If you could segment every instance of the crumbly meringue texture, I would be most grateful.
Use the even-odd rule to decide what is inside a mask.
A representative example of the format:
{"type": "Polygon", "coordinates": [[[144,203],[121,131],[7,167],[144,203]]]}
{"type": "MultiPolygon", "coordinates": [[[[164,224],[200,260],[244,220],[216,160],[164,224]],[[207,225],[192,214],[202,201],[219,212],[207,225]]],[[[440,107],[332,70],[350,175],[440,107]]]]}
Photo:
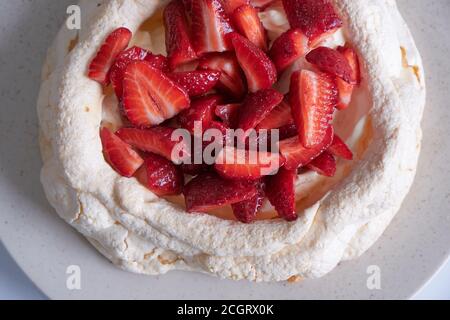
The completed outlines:
{"type": "MultiPolygon", "coordinates": [[[[60,216],[80,232],[103,254],[115,264],[129,271],[152,275],[161,274],[176,269],[202,272],[234,280],[245,279],[255,281],[283,281],[292,277],[315,278],[323,276],[335,268],[339,262],[359,257],[379,238],[398,210],[414,179],[421,142],[420,123],[425,103],[425,89],[423,69],[420,56],[407,27],[399,13],[394,0],[334,0],[336,8],[345,22],[344,33],[359,53],[362,65],[366,100],[371,104],[366,116],[371,118],[372,138],[363,156],[354,161],[348,174],[342,177],[325,196],[300,212],[300,219],[292,224],[278,219],[261,221],[248,225],[203,214],[188,214],[176,205],[157,197],[136,181],[118,176],[103,158],[99,130],[103,117],[103,92],[100,86],[86,77],[86,68],[106,35],[119,26],[124,26],[135,32],[146,19],[167,2],[155,0],[128,0],[94,1],[82,0],[83,24],[81,31],[69,31],[63,26],[48,54],[43,73],[42,86],[38,103],[41,148],[44,165],[41,176],[47,197],[60,216]]],[[[273,33],[284,29],[282,20],[265,21],[274,26],[273,33]]],[[[283,19],[273,11],[274,19],[283,19]]],[[[151,45],[152,39],[147,36],[145,40],[151,45]]]]}

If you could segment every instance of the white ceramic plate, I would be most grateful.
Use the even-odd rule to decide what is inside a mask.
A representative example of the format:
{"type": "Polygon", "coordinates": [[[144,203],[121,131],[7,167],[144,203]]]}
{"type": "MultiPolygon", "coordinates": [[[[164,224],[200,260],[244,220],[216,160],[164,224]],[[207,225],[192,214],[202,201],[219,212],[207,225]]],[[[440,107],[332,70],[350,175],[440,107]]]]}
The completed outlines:
{"type": "Polygon", "coordinates": [[[409,298],[432,276],[450,253],[450,143],[450,65],[448,61],[450,20],[450,3],[446,0],[425,1],[421,0],[399,0],[400,7],[413,32],[423,56],[428,80],[428,102],[423,123],[424,133],[424,144],[416,181],[400,212],[381,239],[359,260],[341,264],[336,270],[324,278],[297,283],[260,284],[226,281],[199,274],[176,272],[157,277],[145,277],[124,272],[114,267],[70,227],[60,220],[45,199],[39,180],[39,173],[41,165],[37,140],[37,123],[35,107],[40,81],[40,70],[46,50],[65,17],[66,8],[73,0],[35,0],[27,2],[15,1],[0,1],[0,149],[0,236],[5,245],[21,267],[43,292],[51,298],[110,298],[187,299],[198,298],[211,299],[246,298],[253,299],[380,298],[409,298]],[[73,264],[81,268],[81,290],[67,290],[67,268],[73,264]],[[368,266],[379,266],[381,273],[381,290],[370,290],[367,286],[368,266]]]}

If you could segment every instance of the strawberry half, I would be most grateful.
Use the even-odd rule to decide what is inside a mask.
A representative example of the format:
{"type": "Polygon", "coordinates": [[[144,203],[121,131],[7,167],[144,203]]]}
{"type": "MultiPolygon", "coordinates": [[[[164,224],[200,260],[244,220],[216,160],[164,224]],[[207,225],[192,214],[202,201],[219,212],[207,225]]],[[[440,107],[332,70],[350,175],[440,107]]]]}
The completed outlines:
{"type": "Polygon", "coordinates": [[[178,115],[178,123],[184,128],[188,130],[192,133],[194,133],[196,123],[202,125],[202,132],[208,128],[213,120],[214,120],[216,107],[221,100],[220,96],[213,95],[201,98],[193,102],[190,108],[184,111],[178,115]]]}
{"type": "Polygon", "coordinates": [[[116,59],[110,71],[110,79],[115,92],[119,100],[121,100],[123,95],[123,80],[126,68],[131,61],[146,61],[155,68],[167,72],[168,70],[168,63],[167,58],[161,55],[154,55],[150,52],[146,50],[135,46],[120,53],[116,59]]]}
{"type": "Polygon", "coordinates": [[[344,24],[337,14],[330,0],[282,0],[291,28],[300,28],[307,37],[309,38],[311,47],[315,47],[316,44],[321,42],[324,38],[324,37],[333,33],[344,24]]]}
{"type": "Polygon", "coordinates": [[[281,103],[277,106],[257,125],[257,129],[277,129],[287,125],[290,125],[294,123],[294,120],[292,116],[291,108],[288,102],[285,98],[281,103]]]}
{"type": "Polygon", "coordinates": [[[246,92],[246,86],[243,80],[244,75],[234,53],[226,52],[227,53],[211,54],[207,55],[200,60],[199,69],[220,71],[221,73],[217,87],[221,91],[232,96],[233,98],[240,99],[243,97],[246,92]]]}
{"type": "Polygon", "coordinates": [[[169,196],[181,194],[184,184],[184,176],[181,169],[165,158],[153,153],[149,153],[146,157],[145,162],[146,175],[144,183],[145,186],[154,193],[159,196],[169,196]]]}
{"type": "Polygon", "coordinates": [[[204,173],[199,175],[189,182],[184,188],[183,193],[185,197],[186,206],[186,210],[191,213],[196,212],[207,212],[214,209],[248,200],[256,196],[258,192],[253,182],[226,180],[213,173],[204,173]]]}
{"type": "Polygon", "coordinates": [[[235,10],[240,7],[244,5],[248,5],[249,4],[249,0],[227,0],[223,1],[223,3],[224,9],[227,15],[232,15],[235,10]]]}
{"type": "Polygon", "coordinates": [[[132,149],[130,145],[129,145],[123,141],[117,136],[107,128],[102,128],[100,132],[101,141],[102,143],[104,156],[107,162],[113,167],[116,172],[125,177],[132,177],[139,168],[143,165],[144,161],[139,155],[139,154],[132,149]]]}
{"type": "Polygon", "coordinates": [[[332,143],[328,150],[330,153],[338,157],[348,160],[353,160],[353,154],[352,152],[346,144],[339,136],[335,135],[332,143]]]}
{"type": "Polygon", "coordinates": [[[318,47],[306,55],[306,60],[310,63],[314,65],[321,71],[329,73],[337,77],[342,79],[348,83],[352,84],[356,84],[357,80],[355,75],[348,61],[344,55],[336,50],[326,47],[318,47]]]}
{"type": "Polygon", "coordinates": [[[147,129],[121,128],[116,134],[124,141],[135,148],[145,152],[150,152],[162,156],[171,161],[177,164],[181,162],[181,159],[190,155],[190,151],[186,142],[172,139],[175,129],[166,127],[153,127],[155,128],[147,129]]]}
{"type": "Polygon", "coordinates": [[[267,51],[267,38],[266,31],[259,17],[258,12],[253,6],[249,5],[242,5],[235,10],[232,15],[234,24],[237,30],[249,40],[258,47],[264,51],[267,51]]]}
{"type": "Polygon", "coordinates": [[[123,104],[125,115],[133,125],[140,127],[149,127],[160,124],[166,120],[171,118],[190,106],[190,100],[185,91],[169,78],[160,70],[153,67],[146,61],[133,61],[127,67],[124,75],[123,86],[123,104]]]}
{"type": "Polygon", "coordinates": [[[282,102],[284,97],[281,93],[273,89],[265,89],[257,92],[253,94],[249,94],[240,110],[240,114],[239,118],[238,127],[246,131],[254,128],[270,114],[270,112],[282,102]]]}
{"type": "Polygon", "coordinates": [[[110,83],[109,74],[110,69],[114,62],[116,58],[122,51],[126,49],[131,39],[132,35],[131,31],[126,28],[119,28],[114,31],[108,36],[95,57],[90,64],[88,70],[88,76],[89,78],[98,82],[103,85],[107,85],[110,83]]]}
{"type": "Polygon", "coordinates": [[[232,33],[230,36],[235,50],[238,61],[246,76],[249,90],[251,92],[256,92],[263,89],[271,88],[273,84],[277,81],[277,73],[275,65],[273,63],[264,52],[246,38],[236,33],[232,33]]]}
{"type": "Polygon", "coordinates": [[[200,56],[209,52],[222,52],[231,50],[232,46],[226,38],[226,34],[233,32],[233,29],[226,14],[221,0],[193,0],[191,19],[192,23],[192,37],[196,53],[200,56]]]}
{"type": "Polygon", "coordinates": [[[303,167],[308,164],[317,157],[330,147],[333,141],[333,131],[332,127],[330,127],[325,138],[320,145],[313,148],[305,148],[300,141],[298,136],[294,136],[285,140],[279,141],[279,149],[281,154],[286,161],[285,166],[288,170],[295,170],[299,168],[303,167]]]}
{"type": "Polygon", "coordinates": [[[170,78],[181,87],[192,97],[200,96],[205,94],[215,87],[219,80],[221,75],[221,71],[202,70],[197,71],[179,72],[169,74],[170,78]]]}
{"type": "Polygon", "coordinates": [[[225,125],[231,128],[235,128],[237,126],[239,115],[239,111],[242,106],[241,104],[229,104],[225,105],[219,105],[217,106],[215,111],[215,115],[223,121],[225,125]]]}
{"type": "Polygon", "coordinates": [[[188,23],[183,4],[179,0],[174,0],[169,3],[164,10],[164,20],[167,52],[171,69],[173,70],[178,66],[192,61],[198,59],[190,38],[188,23]]]}
{"type": "Polygon", "coordinates": [[[325,138],[332,121],[335,107],[338,102],[338,94],[336,84],[333,76],[325,73],[317,73],[306,70],[293,73],[291,78],[290,95],[290,103],[295,123],[299,131],[300,140],[304,147],[309,148],[314,148],[321,145],[325,138]]]}
{"type": "Polygon", "coordinates": [[[220,175],[225,178],[235,180],[253,180],[258,179],[264,176],[271,175],[277,172],[280,167],[284,165],[284,159],[277,153],[264,152],[241,150],[235,149],[237,148],[227,146],[220,152],[216,159],[215,168],[220,175]]]}
{"type": "Polygon", "coordinates": [[[312,170],[320,174],[321,175],[328,177],[332,177],[335,175],[337,167],[336,160],[332,154],[326,151],[319,156],[307,165],[308,169],[312,170]]]}
{"type": "Polygon", "coordinates": [[[261,209],[265,196],[265,184],[263,180],[255,181],[257,191],[257,195],[251,199],[240,202],[232,205],[233,212],[236,218],[240,221],[244,223],[252,223],[256,219],[258,211],[261,209]]]}
{"type": "Polygon", "coordinates": [[[279,170],[277,175],[266,178],[266,194],[269,200],[278,212],[279,216],[283,218],[288,221],[293,221],[297,220],[298,216],[296,212],[295,203],[295,180],[297,176],[297,170],[288,170],[284,167],[279,170]]]}
{"type": "MultiPolygon", "coordinates": [[[[350,84],[343,80],[337,77],[336,82],[338,87],[339,95],[339,103],[337,107],[339,110],[343,110],[347,108],[350,104],[354,89],[355,85],[350,84]]],[[[352,78],[356,79],[357,85],[360,84],[361,80],[359,60],[356,51],[349,47],[338,47],[337,49],[347,60],[352,70],[352,74],[353,74],[352,78]]]]}
{"type": "Polygon", "coordinates": [[[309,40],[300,29],[291,29],[284,33],[277,38],[274,42],[270,50],[269,55],[274,63],[277,69],[278,73],[282,73],[285,69],[291,65],[300,58],[304,56],[309,50],[309,40]]]}

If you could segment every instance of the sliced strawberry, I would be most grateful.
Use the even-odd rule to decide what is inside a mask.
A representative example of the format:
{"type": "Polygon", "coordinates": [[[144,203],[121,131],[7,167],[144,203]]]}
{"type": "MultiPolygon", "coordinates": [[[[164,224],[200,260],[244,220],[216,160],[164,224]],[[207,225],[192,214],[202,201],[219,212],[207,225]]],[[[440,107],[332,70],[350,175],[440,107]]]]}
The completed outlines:
{"type": "Polygon", "coordinates": [[[226,53],[212,54],[207,55],[199,61],[199,69],[220,71],[221,74],[217,88],[221,91],[237,99],[241,99],[246,92],[246,87],[244,81],[243,82],[244,75],[234,54],[235,53],[227,52],[226,53]]]}
{"type": "Polygon", "coordinates": [[[166,46],[170,64],[172,70],[178,66],[192,61],[198,59],[190,38],[188,23],[183,4],[179,0],[174,0],[169,3],[164,10],[164,20],[166,36],[166,46]]]}
{"type": "Polygon", "coordinates": [[[178,115],[178,123],[184,128],[188,130],[192,133],[194,133],[195,125],[201,125],[202,129],[202,132],[208,128],[213,120],[214,120],[216,107],[221,100],[221,96],[211,95],[199,99],[193,102],[190,108],[184,111],[178,115]]]}
{"type": "Polygon", "coordinates": [[[333,131],[332,127],[330,127],[325,138],[320,145],[313,148],[305,148],[300,141],[298,136],[294,136],[285,140],[279,141],[279,149],[282,156],[286,159],[285,167],[290,170],[295,170],[299,168],[303,167],[308,164],[326,150],[327,150],[332,143],[333,139],[333,131]]]}
{"type": "Polygon", "coordinates": [[[326,72],[338,77],[351,84],[356,84],[357,80],[353,71],[348,61],[344,55],[336,50],[326,47],[319,47],[309,52],[306,56],[306,60],[310,63],[314,65],[321,71],[326,72]]]}
{"type": "Polygon", "coordinates": [[[337,14],[330,0],[283,0],[283,4],[288,17],[291,28],[300,28],[303,32],[310,40],[311,47],[313,47],[323,39],[324,35],[328,35],[333,33],[344,24],[337,14]]]}
{"type": "Polygon", "coordinates": [[[265,89],[257,92],[253,94],[249,94],[240,110],[240,114],[239,118],[238,127],[246,131],[250,129],[254,129],[260,122],[264,120],[271,111],[283,101],[284,96],[276,90],[272,89],[265,89]]]}
{"type": "Polygon", "coordinates": [[[264,51],[267,51],[267,35],[263,25],[259,17],[258,12],[253,6],[249,5],[243,5],[236,9],[232,15],[234,23],[238,31],[254,44],[258,47],[264,51]]]}
{"type": "Polygon", "coordinates": [[[279,139],[280,141],[291,138],[297,136],[298,136],[298,130],[296,125],[294,124],[289,124],[279,128],[279,139]]]}
{"type": "Polygon", "coordinates": [[[300,58],[304,56],[309,50],[309,40],[300,29],[291,29],[284,33],[277,38],[274,42],[270,50],[269,55],[274,63],[277,69],[278,73],[282,73],[285,69],[291,65],[300,58]]]}
{"type": "Polygon", "coordinates": [[[238,203],[255,197],[258,192],[253,182],[226,180],[213,173],[204,173],[197,176],[186,185],[183,192],[185,197],[186,206],[186,210],[191,213],[196,212],[205,212],[228,205],[238,203]]]}
{"type": "Polygon", "coordinates": [[[176,83],[181,87],[185,89],[188,94],[193,97],[203,95],[207,93],[216,86],[220,78],[221,73],[219,71],[203,70],[198,71],[182,72],[178,72],[170,74],[169,77],[176,83]]]}
{"type": "Polygon", "coordinates": [[[126,28],[119,28],[114,31],[108,36],[95,57],[92,61],[89,66],[88,74],[89,78],[98,82],[103,85],[108,85],[110,81],[109,77],[109,73],[110,69],[113,64],[115,59],[122,51],[126,49],[131,39],[132,35],[131,31],[126,28]]]}
{"type": "Polygon", "coordinates": [[[235,10],[240,7],[244,5],[248,5],[249,4],[249,0],[227,0],[223,1],[223,4],[225,11],[228,15],[232,15],[235,10]]]}
{"type": "MultiPolygon", "coordinates": [[[[355,85],[350,84],[343,80],[337,77],[336,81],[338,89],[339,95],[339,103],[337,107],[339,110],[343,110],[347,108],[350,104],[354,89],[355,85]]],[[[342,53],[349,63],[353,74],[352,78],[356,79],[357,84],[359,84],[361,80],[359,62],[358,57],[356,53],[352,48],[346,47],[338,47],[337,50],[342,53]]]]}
{"type": "Polygon", "coordinates": [[[339,52],[345,57],[348,62],[350,66],[352,71],[352,75],[351,77],[352,79],[356,79],[356,85],[359,85],[361,81],[361,76],[359,59],[357,54],[355,50],[352,48],[347,46],[345,47],[340,46],[340,47],[337,48],[338,53],[339,52]]]}
{"type": "Polygon", "coordinates": [[[292,116],[291,108],[287,100],[285,99],[277,106],[258,124],[257,129],[277,129],[287,125],[290,125],[294,123],[294,120],[292,116]]]}
{"type": "Polygon", "coordinates": [[[210,170],[210,166],[209,166],[205,164],[182,164],[181,167],[182,172],[185,174],[193,176],[197,176],[199,174],[206,172],[210,170]]]}
{"type": "Polygon", "coordinates": [[[154,55],[150,52],[146,50],[135,46],[120,53],[117,57],[110,71],[110,79],[115,92],[119,100],[123,99],[122,98],[123,92],[123,80],[126,68],[130,62],[135,61],[146,61],[155,68],[167,72],[168,70],[168,63],[167,58],[161,55],[154,55]]]}
{"type": "Polygon", "coordinates": [[[250,0],[251,5],[256,8],[260,8],[263,9],[265,8],[277,0],[250,0]]]}
{"type": "Polygon", "coordinates": [[[308,168],[324,176],[328,177],[332,177],[335,175],[337,167],[336,162],[336,160],[332,154],[326,151],[319,156],[307,165],[308,168]]]}
{"type": "Polygon", "coordinates": [[[338,157],[348,160],[353,160],[353,154],[349,147],[346,144],[339,136],[335,135],[334,138],[332,145],[328,148],[328,151],[332,154],[338,157]]]}
{"type": "Polygon", "coordinates": [[[288,170],[284,167],[279,170],[277,175],[268,177],[266,181],[266,194],[268,198],[271,203],[275,208],[280,216],[288,221],[293,221],[297,220],[298,216],[296,212],[295,203],[295,182],[297,175],[297,170],[288,170]]]}
{"type": "Polygon", "coordinates": [[[148,129],[122,128],[116,133],[122,140],[141,151],[154,153],[163,157],[175,163],[180,163],[182,158],[191,155],[186,141],[180,141],[171,138],[176,129],[165,127],[155,127],[148,129]]]}
{"type": "Polygon", "coordinates": [[[240,180],[244,179],[249,180],[253,180],[276,173],[280,167],[284,164],[284,159],[277,153],[263,152],[240,150],[226,146],[216,158],[215,170],[223,177],[229,179],[240,180]]]}
{"type": "Polygon", "coordinates": [[[127,66],[124,77],[123,86],[123,105],[125,114],[132,124],[139,127],[149,127],[160,124],[166,120],[171,118],[190,106],[190,100],[185,91],[159,70],[153,67],[147,61],[134,61],[127,66]]]}
{"type": "Polygon", "coordinates": [[[182,170],[167,159],[156,154],[151,153],[146,155],[145,163],[146,175],[145,186],[158,196],[169,196],[181,194],[184,184],[184,176],[182,170]]]}
{"type": "Polygon", "coordinates": [[[256,196],[248,200],[243,201],[232,205],[233,212],[236,218],[240,221],[244,223],[250,223],[255,221],[258,212],[262,207],[265,196],[265,185],[264,180],[255,181],[257,190],[258,191],[256,196]]]}
{"type": "Polygon", "coordinates": [[[333,119],[334,109],[338,101],[338,95],[334,77],[325,73],[317,73],[306,70],[293,73],[291,80],[290,95],[290,103],[295,123],[299,130],[300,139],[304,147],[309,148],[314,148],[321,145],[325,137],[333,119]]]}
{"type": "Polygon", "coordinates": [[[236,33],[232,33],[230,37],[236,52],[236,55],[240,65],[244,71],[247,79],[248,87],[250,92],[255,92],[264,89],[271,88],[273,84],[277,81],[277,72],[275,66],[265,53],[246,38],[236,33]]]}
{"type": "Polygon", "coordinates": [[[100,132],[101,141],[102,143],[104,156],[108,163],[121,175],[127,177],[132,177],[137,170],[143,165],[144,161],[139,155],[139,154],[132,149],[130,145],[129,145],[123,141],[117,136],[107,128],[102,128],[100,132]]]}
{"type": "Polygon", "coordinates": [[[231,128],[235,128],[237,126],[239,117],[239,111],[242,106],[241,104],[229,104],[225,105],[219,105],[217,106],[215,111],[215,115],[223,121],[225,125],[231,128]]]}
{"type": "Polygon", "coordinates": [[[211,52],[221,52],[228,51],[232,49],[230,42],[226,38],[226,34],[234,31],[226,14],[221,0],[195,0],[193,3],[191,18],[192,22],[192,31],[194,47],[198,56],[211,52]]]}

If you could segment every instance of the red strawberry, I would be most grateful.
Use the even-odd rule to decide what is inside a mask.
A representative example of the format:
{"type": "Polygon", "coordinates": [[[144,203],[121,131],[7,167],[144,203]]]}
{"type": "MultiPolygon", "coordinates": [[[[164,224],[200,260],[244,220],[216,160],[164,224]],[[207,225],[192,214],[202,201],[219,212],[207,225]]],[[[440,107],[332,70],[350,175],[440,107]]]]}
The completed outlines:
{"type": "Polygon", "coordinates": [[[308,168],[318,173],[327,177],[332,177],[335,175],[336,171],[336,161],[333,155],[326,151],[319,156],[307,165],[308,168]]]}
{"type": "Polygon", "coordinates": [[[292,116],[291,108],[289,104],[285,99],[277,106],[258,124],[257,129],[277,129],[287,125],[293,124],[294,120],[292,116]]]}
{"type": "Polygon", "coordinates": [[[202,132],[208,128],[211,123],[214,119],[216,106],[217,106],[221,99],[221,96],[211,95],[199,99],[193,102],[190,108],[184,111],[178,115],[178,123],[184,128],[188,130],[192,133],[194,133],[195,125],[202,125],[202,132]]]}
{"type": "Polygon", "coordinates": [[[151,153],[147,155],[145,161],[146,177],[145,186],[158,196],[169,196],[181,194],[184,184],[184,176],[181,169],[165,158],[155,154],[151,153]]]}
{"type": "Polygon", "coordinates": [[[224,147],[216,159],[215,169],[224,178],[236,180],[253,180],[258,179],[264,176],[276,173],[280,167],[284,164],[284,159],[277,153],[263,152],[240,150],[230,147],[224,147]]]}
{"type": "Polygon", "coordinates": [[[243,201],[232,205],[233,212],[236,218],[240,221],[244,223],[250,223],[255,221],[258,212],[262,206],[265,196],[265,184],[263,180],[260,180],[256,182],[255,181],[257,190],[258,191],[256,196],[248,200],[243,201]]]}
{"type": "Polygon", "coordinates": [[[291,123],[293,124],[288,124],[284,126],[279,128],[279,141],[280,141],[294,137],[297,137],[298,139],[298,130],[295,124],[291,123]]]}
{"type": "Polygon", "coordinates": [[[143,165],[144,161],[139,155],[139,154],[132,149],[131,146],[124,142],[107,128],[102,128],[100,132],[101,141],[102,143],[104,156],[108,163],[121,175],[127,177],[132,177],[137,170],[143,165]]]}
{"type": "Polygon", "coordinates": [[[185,197],[186,205],[186,210],[191,213],[196,212],[205,212],[228,205],[238,203],[255,197],[258,192],[253,182],[227,180],[220,178],[217,174],[211,173],[204,173],[197,176],[186,185],[183,192],[185,197]]]}
{"type": "Polygon", "coordinates": [[[221,73],[219,71],[201,70],[200,71],[180,72],[173,73],[168,76],[181,87],[185,89],[189,96],[200,96],[205,94],[209,92],[218,82],[220,78],[221,73]]]}
{"type": "MultiPolygon", "coordinates": [[[[337,107],[339,110],[343,110],[347,108],[350,104],[354,89],[355,85],[350,84],[339,78],[337,78],[336,81],[339,93],[339,103],[337,107]]],[[[358,57],[356,53],[352,48],[346,47],[338,47],[337,50],[342,53],[349,63],[352,70],[352,74],[353,74],[352,78],[356,79],[357,84],[359,84],[361,80],[359,62],[358,57]]]]}
{"type": "Polygon", "coordinates": [[[280,141],[279,145],[279,149],[281,154],[286,160],[285,167],[290,170],[295,170],[304,166],[310,163],[314,159],[326,150],[332,144],[333,138],[333,131],[332,127],[330,127],[325,138],[320,145],[309,149],[304,147],[300,141],[298,136],[294,136],[288,139],[280,141]]]}
{"type": "Polygon", "coordinates": [[[189,97],[182,88],[181,88],[159,70],[151,66],[148,62],[142,61],[136,61],[130,63],[127,67],[125,72],[123,84],[123,105],[125,114],[132,124],[139,127],[150,127],[161,123],[173,117],[183,110],[190,106],[190,101],[189,97]]]}
{"type": "Polygon", "coordinates": [[[119,100],[122,98],[123,92],[123,81],[124,75],[126,68],[130,62],[135,61],[141,61],[145,60],[151,64],[154,67],[165,72],[168,71],[168,63],[167,58],[161,55],[154,55],[150,52],[144,49],[135,46],[124,51],[119,54],[110,70],[110,78],[112,85],[119,100]]]}
{"type": "Polygon", "coordinates": [[[351,84],[356,84],[357,80],[353,71],[348,61],[345,56],[336,50],[326,47],[318,47],[310,52],[306,57],[306,60],[317,67],[320,71],[326,72],[338,77],[351,84]]]}
{"type": "Polygon", "coordinates": [[[239,113],[240,113],[238,127],[246,131],[250,129],[254,129],[260,122],[264,120],[271,111],[283,101],[284,96],[276,90],[272,89],[265,89],[257,92],[253,94],[249,94],[246,99],[239,113]]]}
{"type": "Polygon", "coordinates": [[[244,71],[247,79],[248,87],[250,92],[255,92],[264,89],[270,88],[277,80],[277,73],[275,65],[273,63],[262,50],[255,46],[254,44],[244,37],[236,33],[232,33],[230,37],[236,52],[236,55],[240,65],[244,71]]]}
{"type": "Polygon", "coordinates": [[[275,40],[270,50],[269,55],[275,64],[277,69],[278,73],[281,73],[288,67],[300,58],[304,56],[309,50],[308,39],[303,33],[300,29],[291,29],[280,36],[275,40]]]}
{"type": "Polygon", "coordinates": [[[221,0],[194,0],[193,3],[191,18],[192,22],[192,31],[194,47],[198,56],[211,52],[222,52],[231,50],[232,46],[226,38],[227,34],[233,31],[228,18],[223,7],[221,0]]]}
{"type": "Polygon", "coordinates": [[[332,145],[328,148],[328,151],[332,154],[338,157],[348,160],[353,160],[353,153],[345,143],[339,136],[335,135],[334,138],[332,145]]]}
{"type": "Polygon", "coordinates": [[[228,104],[226,105],[219,105],[217,106],[215,111],[215,115],[223,121],[225,125],[231,128],[235,128],[237,126],[237,122],[239,118],[239,111],[242,106],[241,104],[228,104]]]}
{"type": "Polygon", "coordinates": [[[166,127],[155,127],[148,129],[122,128],[116,133],[122,140],[141,151],[154,153],[164,157],[169,160],[175,163],[180,163],[181,159],[190,155],[190,151],[186,142],[172,139],[175,129],[166,127]]]}
{"type": "Polygon", "coordinates": [[[251,5],[256,8],[260,8],[264,9],[265,8],[272,3],[276,1],[277,0],[250,0],[251,5]]]}
{"type": "Polygon", "coordinates": [[[234,53],[228,52],[227,53],[215,54],[210,54],[201,59],[199,65],[199,69],[205,69],[219,71],[221,72],[221,74],[217,88],[227,94],[229,94],[236,99],[240,99],[246,92],[246,87],[243,78],[244,76],[234,53]]]}
{"type": "Polygon", "coordinates": [[[197,175],[208,171],[209,169],[210,171],[210,166],[209,166],[205,164],[182,164],[181,167],[182,172],[185,174],[193,176],[197,176],[197,175]]]}
{"type": "Polygon", "coordinates": [[[303,32],[310,40],[311,47],[313,47],[323,39],[327,35],[333,33],[343,25],[342,21],[338,16],[330,0],[283,0],[283,4],[288,17],[291,28],[300,28],[303,32]]]}
{"type": "Polygon", "coordinates": [[[243,5],[236,9],[232,15],[234,23],[238,31],[254,44],[258,47],[264,51],[267,51],[267,38],[266,31],[259,17],[258,12],[253,6],[249,5],[243,5]]]}
{"type": "Polygon", "coordinates": [[[271,203],[275,208],[280,216],[288,221],[295,221],[298,217],[296,212],[295,199],[295,182],[297,175],[296,170],[288,170],[283,167],[279,171],[277,175],[268,177],[266,181],[266,194],[268,198],[271,203]]]}
{"type": "Polygon", "coordinates": [[[225,11],[228,15],[232,15],[235,10],[240,7],[244,5],[248,5],[249,4],[249,0],[227,0],[223,1],[223,4],[225,11]]]}
{"type": "Polygon", "coordinates": [[[187,63],[197,59],[197,56],[194,49],[189,32],[188,22],[185,13],[183,4],[177,0],[173,0],[167,5],[164,11],[164,20],[166,36],[166,44],[171,70],[175,69],[179,65],[187,63]]]}
{"type": "Polygon", "coordinates": [[[131,39],[132,35],[131,31],[126,28],[119,28],[114,31],[108,36],[95,57],[90,64],[88,74],[89,78],[98,82],[103,85],[108,85],[110,81],[109,77],[109,73],[110,69],[116,58],[122,51],[126,49],[131,39]]]}
{"type": "Polygon", "coordinates": [[[300,139],[304,147],[309,148],[314,148],[320,145],[323,141],[331,124],[333,118],[334,110],[338,100],[338,95],[334,77],[324,73],[317,73],[306,70],[293,73],[291,80],[290,93],[290,102],[294,119],[299,131],[300,139]]]}

